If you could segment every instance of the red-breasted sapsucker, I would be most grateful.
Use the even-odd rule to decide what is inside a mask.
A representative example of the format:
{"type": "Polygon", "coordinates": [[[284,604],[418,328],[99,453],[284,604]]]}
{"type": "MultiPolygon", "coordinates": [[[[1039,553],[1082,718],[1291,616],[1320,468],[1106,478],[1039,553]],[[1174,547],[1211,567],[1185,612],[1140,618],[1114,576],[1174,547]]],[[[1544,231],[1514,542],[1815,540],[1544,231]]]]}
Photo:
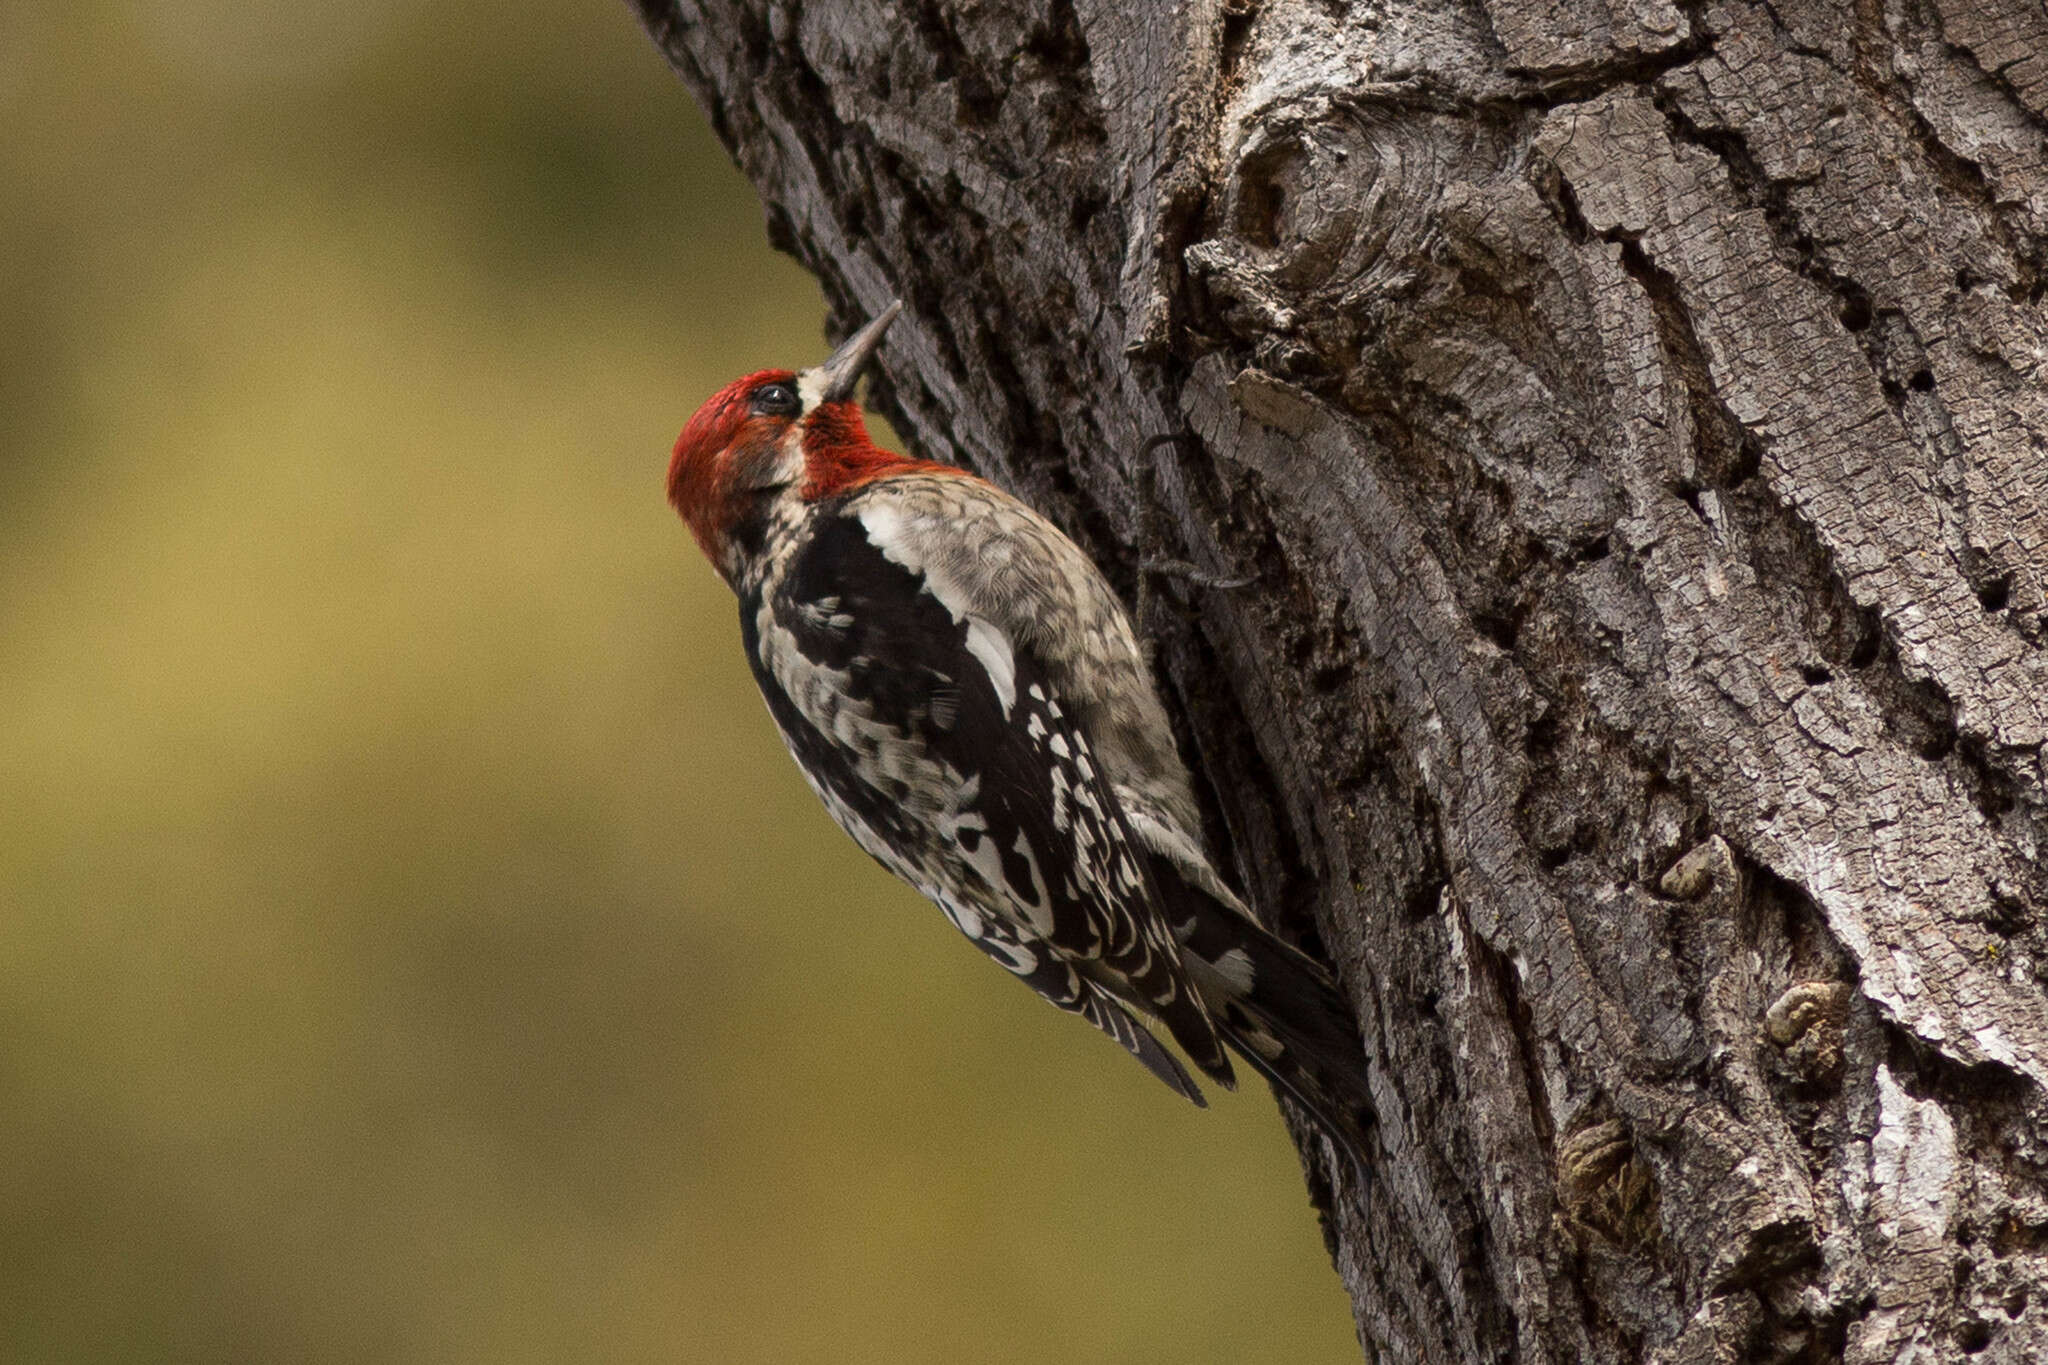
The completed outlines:
{"type": "Polygon", "coordinates": [[[894,303],[816,369],[756,372],[723,388],[694,413],[673,450],[667,493],[704,553],[739,598],[741,634],[759,687],[793,757],[834,818],[879,863],[934,902],[969,940],[1055,1005],[1088,1019],[1184,1097],[1204,1103],[1186,1069],[1137,1019],[1155,1018],[1201,1071],[1231,1087],[1228,1045],[1306,1111],[1363,1170],[1369,1095],[1351,1015],[1327,970],[1259,926],[1207,858],[1189,778],[1129,619],[1101,573],[1061,531],[1010,495],[967,472],[877,449],[852,398],[858,376],[902,306],[894,303]]]}

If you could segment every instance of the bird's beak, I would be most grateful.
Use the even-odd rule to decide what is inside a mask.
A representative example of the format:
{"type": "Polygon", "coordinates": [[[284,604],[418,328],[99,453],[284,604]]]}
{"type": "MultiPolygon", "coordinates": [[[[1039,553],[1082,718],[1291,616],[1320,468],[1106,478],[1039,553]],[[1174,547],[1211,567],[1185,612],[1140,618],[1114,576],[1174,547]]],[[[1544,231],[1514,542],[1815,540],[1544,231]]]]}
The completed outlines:
{"type": "Polygon", "coordinates": [[[891,302],[882,312],[843,343],[828,359],[804,376],[803,388],[816,390],[819,403],[835,403],[852,399],[861,372],[878,347],[884,333],[904,308],[900,299],[891,302]]]}

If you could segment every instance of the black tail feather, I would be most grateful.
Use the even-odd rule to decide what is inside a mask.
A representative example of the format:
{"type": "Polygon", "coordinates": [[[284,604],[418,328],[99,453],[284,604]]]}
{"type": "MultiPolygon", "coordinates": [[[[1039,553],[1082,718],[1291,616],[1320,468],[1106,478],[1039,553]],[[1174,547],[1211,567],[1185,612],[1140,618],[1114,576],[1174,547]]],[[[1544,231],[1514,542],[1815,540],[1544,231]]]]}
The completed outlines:
{"type": "Polygon", "coordinates": [[[1325,1132],[1364,1179],[1368,1172],[1374,1106],[1353,1010],[1326,967],[1251,921],[1243,912],[1190,884],[1162,857],[1152,867],[1185,954],[1209,966],[1222,998],[1210,1002],[1225,1039],[1238,1054],[1325,1132]]]}
{"type": "MultiPolygon", "coordinates": [[[[1362,1181],[1369,1179],[1370,1159],[1368,1129],[1372,1108],[1360,1084],[1357,1096],[1348,1096],[1328,1082],[1338,1073],[1316,1072],[1299,1064],[1291,1044],[1277,1059],[1263,1056],[1253,1039],[1259,1035],[1274,1036],[1283,1033],[1269,1023],[1246,1030],[1228,1022],[1222,1032],[1233,1048],[1282,1095],[1291,1100],[1333,1143],[1362,1181]]],[[[1362,1067],[1362,1056],[1352,1063],[1362,1067]]]]}
{"type": "Polygon", "coordinates": [[[1159,1079],[1198,1107],[1207,1108],[1207,1102],[1200,1089],[1174,1055],[1124,1007],[1091,983],[1077,1008],[1090,1022],[1117,1041],[1159,1079]]]}

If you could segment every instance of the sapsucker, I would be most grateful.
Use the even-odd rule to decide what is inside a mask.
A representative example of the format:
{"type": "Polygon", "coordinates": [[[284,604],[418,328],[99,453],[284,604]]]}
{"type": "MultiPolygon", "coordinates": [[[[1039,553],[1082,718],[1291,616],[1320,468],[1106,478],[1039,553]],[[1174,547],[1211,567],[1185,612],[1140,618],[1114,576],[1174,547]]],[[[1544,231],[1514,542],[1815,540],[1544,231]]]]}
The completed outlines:
{"type": "Polygon", "coordinates": [[[814,370],[755,372],[706,400],[679,436],[668,472],[668,497],[739,602],[741,633],[760,692],[809,785],[863,850],[936,904],[971,942],[1054,1004],[1089,1020],[1184,1097],[1204,1103],[1185,1067],[1138,1020],[1155,1018],[1202,1072],[1231,1087],[1230,1047],[1300,1105],[1362,1170],[1370,1100],[1352,1019],[1328,971],[1257,924],[1208,859],[1191,785],[1143,654],[1117,597],[1093,563],[1049,521],[990,483],[951,467],[881,451],[870,440],[852,394],[859,375],[902,306],[894,303],[814,370]]]}

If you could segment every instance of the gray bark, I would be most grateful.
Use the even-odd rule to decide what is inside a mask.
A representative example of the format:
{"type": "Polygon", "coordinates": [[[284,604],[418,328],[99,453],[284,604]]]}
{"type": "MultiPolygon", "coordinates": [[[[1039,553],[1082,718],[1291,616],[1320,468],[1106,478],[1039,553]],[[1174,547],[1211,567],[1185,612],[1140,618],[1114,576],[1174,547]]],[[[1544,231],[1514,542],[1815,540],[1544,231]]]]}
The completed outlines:
{"type": "Polygon", "coordinates": [[[876,399],[921,454],[976,468],[1054,515],[1138,599],[1223,848],[1264,914],[1329,955],[1356,1005],[1379,1116],[1375,1183],[1335,1196],[1313,1143],[1304,1152],[1369,1356],[1395,1361],[2048,1360],[2047,873],[2048,507],[2048,12],[2039,0],[1187,0],[1172,6],[1115,0],[637,0],[650,28],[766,201],[773,238],[820,274],[842,329],[904,295],[876,399]],[[1184,578],[1143,587],[1136,565],[1162,555],[1257,582],[1235,591],[1184,578]]]}

